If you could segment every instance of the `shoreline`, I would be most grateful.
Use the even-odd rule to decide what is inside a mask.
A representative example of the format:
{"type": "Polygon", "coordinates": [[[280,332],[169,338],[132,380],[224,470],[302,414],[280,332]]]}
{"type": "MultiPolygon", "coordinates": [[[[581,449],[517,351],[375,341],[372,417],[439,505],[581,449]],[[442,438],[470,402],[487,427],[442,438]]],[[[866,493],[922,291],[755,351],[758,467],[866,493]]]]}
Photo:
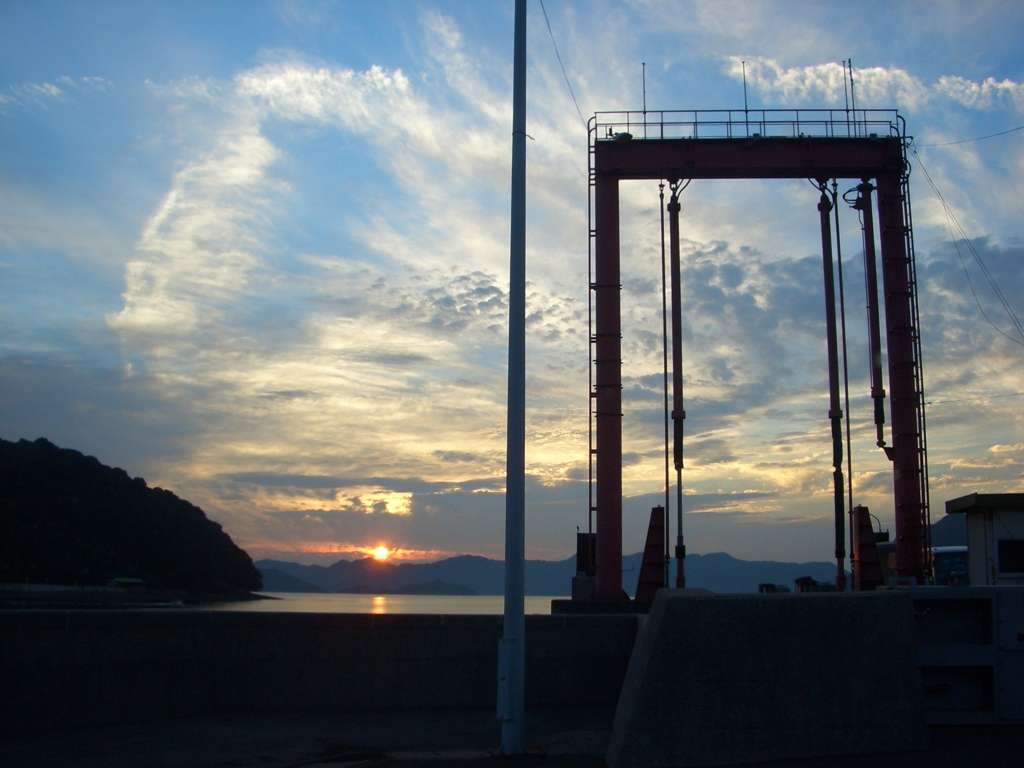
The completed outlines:
{"type": "Polygon", "coordinates": [[[43,609],[62,609],[130,608],[135,607],[149,608],[197,606],[226,602],[243,602],[280,599],[244,590],[236,590],[220,592],[172,590],[127,589],[121,587],[103,586],[36,584],[6,584],[0,584],[0,610],[43,609]]]}

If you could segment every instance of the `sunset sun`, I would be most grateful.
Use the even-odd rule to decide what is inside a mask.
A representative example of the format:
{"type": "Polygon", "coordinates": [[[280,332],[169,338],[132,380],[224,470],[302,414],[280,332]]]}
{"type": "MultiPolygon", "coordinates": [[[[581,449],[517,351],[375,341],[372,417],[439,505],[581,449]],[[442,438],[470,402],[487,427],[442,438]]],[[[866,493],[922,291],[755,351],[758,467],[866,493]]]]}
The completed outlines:
{"type": "Polygon", "coordinates": [[[388,559],[390,553],[388,548],[383,546],[379,546],[373,551],[373,555],[376,560],[383,561],[388,559]]]}

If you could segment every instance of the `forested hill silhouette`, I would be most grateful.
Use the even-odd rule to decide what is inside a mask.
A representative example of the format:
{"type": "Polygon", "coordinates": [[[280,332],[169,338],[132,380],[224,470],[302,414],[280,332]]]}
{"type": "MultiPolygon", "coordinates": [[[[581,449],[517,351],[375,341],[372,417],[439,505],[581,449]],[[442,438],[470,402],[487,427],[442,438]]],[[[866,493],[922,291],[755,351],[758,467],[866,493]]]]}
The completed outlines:
{"type": "Polygon", "coordinates": [[[61,449],[42,437],[33,442],[0,440],[0,582],[25,582],[59,584],[105,584],[112,578],[141,578],[149,588],[190,592],[222,592],[261,589],[261,577],[248,554],[199,508],[161,488],[149,488],[141,477],[132,479],[124,470],[107,466],[75,450],[61,449]]]}

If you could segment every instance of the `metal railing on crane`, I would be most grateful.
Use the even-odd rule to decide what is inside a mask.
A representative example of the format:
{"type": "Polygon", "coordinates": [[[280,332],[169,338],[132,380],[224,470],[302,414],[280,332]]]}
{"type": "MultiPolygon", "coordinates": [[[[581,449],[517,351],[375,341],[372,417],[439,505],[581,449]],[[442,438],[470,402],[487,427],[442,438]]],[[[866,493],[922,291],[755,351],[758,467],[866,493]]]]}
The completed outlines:
{"type": "Polygon", "coordinates": [[[654,110],[597,112],[591,124],[591,140],[614,138],[617,134],[628,133],[635,139],[792,138],[861,138],[902,136],[901,123],[897,110],[869,109],[837,109],[789,110],[743,109],[737,110],[654,110]]]}

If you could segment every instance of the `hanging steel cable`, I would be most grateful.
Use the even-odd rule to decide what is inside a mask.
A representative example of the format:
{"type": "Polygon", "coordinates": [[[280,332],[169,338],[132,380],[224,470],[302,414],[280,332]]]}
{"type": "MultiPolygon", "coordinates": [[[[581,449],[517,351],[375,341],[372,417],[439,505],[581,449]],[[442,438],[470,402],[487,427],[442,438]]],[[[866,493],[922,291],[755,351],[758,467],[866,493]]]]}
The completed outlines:
{"type": "Polygon", "coordinates": [[[884,450],[886,454],[891,460],[891,448],[887,446],[884,436],[884,402],[886,394],[883,384],[880,319],[879,314],[877,267],[874,230],[874,221],[871,196],[875,188],[867,179],[855,188],[847,191],[843,196],[844,201],[859,212],[859,218],[862,230],[866,305],[868,332],[869,361],[871,376],[871,396],[874,403],[874,422],[876,429],[876,445],[884,450]],[[851,200],[850,195],[855,192],[857,196],[851,200]]]}
{"type": "Polygon", "coordinates": [[[838,199],[838,180],[832,179],[832,198],[834,219],[836,247],[836,254],[838,265],[838,280],[840,307],[841,337],[841,344],[844,390],[844,413],[847,465],[847,516],[849,524],[849,542],[853,543],[853,483],[849,388],[846,320],[845,313],[845,297],[838,199]]]}
{"type": "Polygon", "coordinates": [[[685,588],[685,570],[684,563],[686,555],[683,527],[683,496],[682,471],[684,464],[684,421],[686,416],[684,407],[681,309],[681,276],[679,242],[679,193],[689,185],[690,180],[678,180],[669,180],[671,196],[668,206],[669,220],[671,287],[672,312],[673,404],[672,414],[674,438],[674,464],[676,469],[677,503],[677,540],[676,549],[677,567],[676,588],[685,588]]]}
{"type": "Polygon", "coordinates": [[[843,412],[840,406],[838,374],[838,354],[832,244],[830,215],[834,206],[828,193],[826,180],[819,180],[816,185],[821,193],[818,208],[820,216],[825,296],[829,391],[829,418],[831,426],[833,457],[834,503],[835,531],[836,585],[837,591],[844,591],[846,586],[845,559],[846,555],[845,546],[846,525],[844,480],[842,467],[843,459],[842,419],[843,412]]]}
{"type": "Polygon", "coordinates": [[[663,397],[664,419],[664,453],[665,535],[665,570],[664,585],[669,585],[670,542],[669,535],[670,507],[669,434],[669,396],[668,373],[668,330],[667,287],[665,233],[665,219],[664,180],[659,184],[661,252],[662,292],[662,331],[663,353],[663,397]]]}

